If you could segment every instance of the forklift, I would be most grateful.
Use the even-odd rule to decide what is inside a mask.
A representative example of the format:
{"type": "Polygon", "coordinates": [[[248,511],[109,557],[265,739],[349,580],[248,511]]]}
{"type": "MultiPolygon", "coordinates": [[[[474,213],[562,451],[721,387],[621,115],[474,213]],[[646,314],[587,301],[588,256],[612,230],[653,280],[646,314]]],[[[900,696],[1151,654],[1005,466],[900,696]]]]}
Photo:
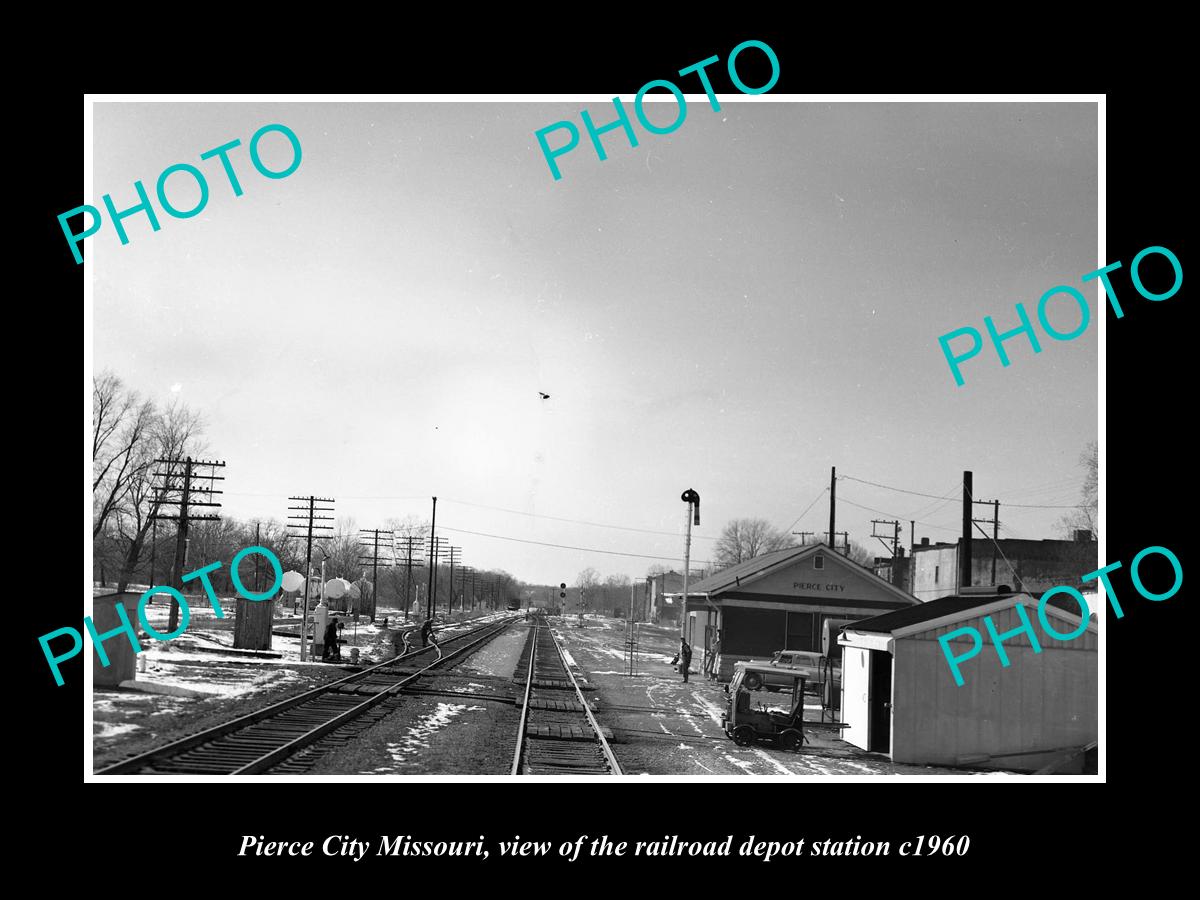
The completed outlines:
{"type": "Polygon", "coordinates": [[[725,689],[729,696],[728,709],[722,717],[723,731],[739,746],[750,746],[760,740],[770,740],[783,749],[796,752],[807,740],[803,731],[803,717],[806,676],[800,673],[788,673],[792,678],[790,711],[786,713],[766,708],[761,701],[754,703],[751,686],[761,686],[765,683],[764,672],[771,674],[775,679],[786,671],[768,665],[738,662],[733,677],[725,689]]]}

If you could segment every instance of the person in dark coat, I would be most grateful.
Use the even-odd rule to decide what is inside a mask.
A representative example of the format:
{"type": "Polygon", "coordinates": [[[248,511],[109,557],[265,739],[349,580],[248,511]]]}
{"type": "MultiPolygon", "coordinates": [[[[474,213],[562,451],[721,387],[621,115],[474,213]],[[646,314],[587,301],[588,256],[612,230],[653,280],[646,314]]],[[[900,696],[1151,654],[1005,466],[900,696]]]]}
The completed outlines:
{"type": "Polygon", "coordinates": [[[706,664],[706,673],[710,680],[718,679],[719,673],[720,632],[718,628],[713,634],[711,645],[706,664]]]}
{"type": "Polygon", "coordinates": [[[436,641],[433,637],[433,622],[432,618],[427,618],[423,623],[420,630],[420,635],[422,642],[422,647],[428,647],[431,641],[436,645],[436,641]]]}
{"type": "Polygon", "coordinates": [[[324,632],[323,641],[324,647],[322,660],[340,659],[340,655],[338,631],[338,622],[336,618],[331,617],[328,622],[324,632]]]}
{"type": "Polygon", "coordinates": [[[680,670],[683,675],[683,681],[685,684],[688,680],[689,670],[692,657],[692,649],[686,640],[681,639],[680,660],[680,670]]]}

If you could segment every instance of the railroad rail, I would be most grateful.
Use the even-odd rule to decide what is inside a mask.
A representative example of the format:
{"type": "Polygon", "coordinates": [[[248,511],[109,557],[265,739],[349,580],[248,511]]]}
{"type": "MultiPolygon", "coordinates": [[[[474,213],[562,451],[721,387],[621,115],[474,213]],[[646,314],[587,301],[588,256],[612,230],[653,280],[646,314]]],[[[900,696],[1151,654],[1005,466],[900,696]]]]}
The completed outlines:
{"type": "Polygon", "coordinates": [[[511,771],[511,775],[622,775],[622,770],[608,742],[606,730],[598,724],[548,625],[539,615],[534,621],[517,667],[518,672],[524,665],[526,674],[518,733],[511,771]]]}
{"type": "Polygon", "coordinates": [[[401,692],[420,677],[490,641],[517,620],[513,616],[441,640],[439,648],[420,648],[232,720],[97,770],[96,775],[123,774],[184,774],[237,775],[259,774],[271,770],[281,773],[301,771],[328,746],[346,743],[397,707],[401,692]],[[441,649],[438,658],[411,673],[399,669],[406,661],[441,649]]]}

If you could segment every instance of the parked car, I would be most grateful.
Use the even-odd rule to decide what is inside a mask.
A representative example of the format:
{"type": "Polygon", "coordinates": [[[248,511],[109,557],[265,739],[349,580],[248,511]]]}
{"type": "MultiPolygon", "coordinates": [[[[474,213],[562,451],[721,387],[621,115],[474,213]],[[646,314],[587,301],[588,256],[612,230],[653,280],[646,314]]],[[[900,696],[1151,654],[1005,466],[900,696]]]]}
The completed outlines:
{"type": "Polygon", "coordinates": [[[816,651],[804,651],[782,650],[774,653],[771,659],[762,663],[764,669],[746,673],[747,687],[757,689],[760,683],[772,691],[790,689],[794,681],[794,673],[804,674],[810,687],[817,688],[825,682],[827,668],[832,676],[834,690],[840,689],[841,681],[841,672],[840,661],[835,659],[832,666],[826,666],[826,657],[816,651]],[[778,674],[773,674],[773,670],[779,670],[778,674]]]}

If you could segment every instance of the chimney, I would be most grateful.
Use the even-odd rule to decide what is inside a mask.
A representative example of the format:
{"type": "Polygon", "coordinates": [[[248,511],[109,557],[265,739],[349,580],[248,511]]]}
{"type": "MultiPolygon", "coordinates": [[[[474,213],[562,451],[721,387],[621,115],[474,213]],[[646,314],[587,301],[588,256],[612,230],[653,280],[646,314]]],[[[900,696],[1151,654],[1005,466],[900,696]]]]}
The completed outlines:
{"type": "Polygon", "coordinates": [[[930,542],[928,537],[921,537],[921,547],[929,547],[930,542]]]}
{"type": "Polygon", "coordinates": [[[1093,536],[1091,531],[1087,529],[1077,529],[1075,532],[1075,542],[1089,542],[1093,540],[1093,536]]]}

